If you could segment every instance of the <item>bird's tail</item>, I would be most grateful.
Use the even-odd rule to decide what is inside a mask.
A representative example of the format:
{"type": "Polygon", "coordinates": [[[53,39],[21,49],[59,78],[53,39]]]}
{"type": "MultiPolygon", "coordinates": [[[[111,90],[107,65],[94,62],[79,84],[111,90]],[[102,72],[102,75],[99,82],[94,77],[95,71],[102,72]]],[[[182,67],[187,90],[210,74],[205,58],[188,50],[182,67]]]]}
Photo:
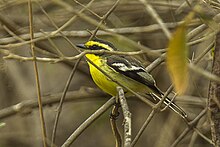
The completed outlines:
{"type": "MultiPolygon", "coordinates": [[[[187,115],[182,108],[181,108],[167,97],[164,101],[165,106],[169,108],[176,113],[179,114],[182,118],[186,118],[187,116],[187,115]]],[[[161,99],[161,97],[162,96],[164,95],[161,93],[160,92],[161,95],[161,96],[160,96],[157,95],[159,94],[152,93],[151,95],[155,98],[160,101],[161,99]]]]}

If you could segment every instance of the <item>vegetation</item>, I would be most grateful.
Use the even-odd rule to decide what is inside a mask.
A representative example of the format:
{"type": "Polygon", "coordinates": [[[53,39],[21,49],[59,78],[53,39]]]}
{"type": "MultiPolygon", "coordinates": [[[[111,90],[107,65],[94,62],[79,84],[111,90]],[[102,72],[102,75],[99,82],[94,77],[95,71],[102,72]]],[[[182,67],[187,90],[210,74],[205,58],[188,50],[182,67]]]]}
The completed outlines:
{"type": "Polygon", "coordinates": [[[128,147],[135,146],[176,147],[192,147],[201,146],[205,147],[220,146],[219,114],[220,110],[220,64],[219,19],[220,2],[216,0],[161,0],[157,1],[149,0],[89,0],[68,0],[64,1],[54,0],[49,1],[4,0],[0,2],[0,68],[0,96],[0,146],[6,147],[19,146],[25,147],[74,146],[90,147],[123,146],[128,147]],[[105,54],[121,54],[138,58],[146,66],[146,70],[150,72],[156,80],[158,87],[186,112],[187,118],[183,117],[163,106],[163,99],[155,105],[135,92],[135,96],[125,97],[122,88],[118,87],[119,94],[117,98],[109,96],[97,88],[90,76],[84,55],[89,52],[80,50],[74,45],[85,42],[94,37],[102,38],[111,42],[120,50],[116,52],[101,52],[105,54]]]}

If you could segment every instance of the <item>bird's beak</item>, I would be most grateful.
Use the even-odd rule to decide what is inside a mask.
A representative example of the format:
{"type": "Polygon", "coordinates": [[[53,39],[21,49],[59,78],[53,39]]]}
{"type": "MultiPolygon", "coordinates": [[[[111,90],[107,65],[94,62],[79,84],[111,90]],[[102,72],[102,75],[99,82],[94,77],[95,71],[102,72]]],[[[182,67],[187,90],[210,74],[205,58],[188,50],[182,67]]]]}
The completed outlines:
{"type": "Polygon", "coordinates": [[[86,46],[83,44],[77,44],[76,46],[83,49],[86,49],[86,46]]]}

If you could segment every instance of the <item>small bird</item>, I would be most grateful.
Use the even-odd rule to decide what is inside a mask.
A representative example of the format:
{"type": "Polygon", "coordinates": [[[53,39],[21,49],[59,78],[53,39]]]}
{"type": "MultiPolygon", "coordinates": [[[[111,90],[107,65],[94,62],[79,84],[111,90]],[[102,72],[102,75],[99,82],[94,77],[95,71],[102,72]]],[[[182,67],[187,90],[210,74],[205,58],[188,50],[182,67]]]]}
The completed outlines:
{"type": "MultiPolygon", "coordinates": [[[[113,79],[132,90],[136,92],[140,92],[142,93],[154,95],[155,103],[159,101],[163,95],[163,93],[156,85],[156,83],[152,75],[147,72],[141,62],[136,59],[129,56],[104,54],[95,54],[89,53],[84,56],[110,76],[113,79]]],[[[115,97],[118,93],[116,87],[119,85],[110,79],[98,69],[88,61],[87,62],[89,65],[90,73],[93,79],[97,86],[105,92],[115,97]]],[[[117,48],[111,43],[107,41],[95,38],[95,39],[89,41],[83,44],[77,44],[76,46],[83,49],[90,50],[100,50],[113,51],[117,51],[117,48]]],[[[167,97],[164,102],[170,109],[181,115],[181,117],[186,118],[186,113],[178,106],[167,97]]],[[[125,94],[130,92],[125,90],[125,94]]]]}

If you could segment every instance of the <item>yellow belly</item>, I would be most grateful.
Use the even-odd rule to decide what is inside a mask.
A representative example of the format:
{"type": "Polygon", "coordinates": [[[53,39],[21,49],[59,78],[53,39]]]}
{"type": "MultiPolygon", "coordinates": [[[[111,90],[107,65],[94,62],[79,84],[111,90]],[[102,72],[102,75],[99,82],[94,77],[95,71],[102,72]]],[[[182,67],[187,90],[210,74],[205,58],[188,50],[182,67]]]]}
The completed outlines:
{"type": "MultiPolygon", "coordinates": [[[[105,66],[103,61],[98,58],[100,57],[91,54],[87,54],[86,57],[90,59],[90,60],[104,71],[112,78],[118,82],[131,89],[135,91],[136,92],[145,92],[149,91],[149,90],[146,85],[142,84],[131,79],[105,66]]],[[[100,71],[90,63],[88,63],[89,65],[91,75],[93,79],[97,86],[103,90],[105,92],[113,96],[116,96],[117,94],[117,90],[116,88],[118,85],[107,77],[100,71]]]]}

